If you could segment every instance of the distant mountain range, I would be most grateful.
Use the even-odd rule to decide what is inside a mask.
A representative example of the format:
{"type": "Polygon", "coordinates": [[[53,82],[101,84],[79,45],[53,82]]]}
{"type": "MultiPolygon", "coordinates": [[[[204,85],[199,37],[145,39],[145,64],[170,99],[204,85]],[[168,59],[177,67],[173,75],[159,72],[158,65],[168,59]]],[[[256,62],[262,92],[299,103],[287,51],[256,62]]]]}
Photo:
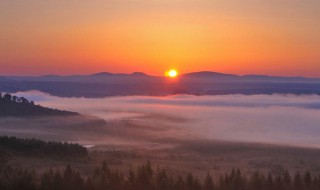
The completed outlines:
{"type": "Polygon", "coordinates": [[[227,74],[208,71],[196,72],[183,74],[176,78],[172,79],[161,76],[151,76],[141,72],[135,72],[131,74],[115,73],[103,72],[90,75],[78,75],[62,76],[56,75],[36,76],[0,76],[0,91],[5,92],[12,92],[34,90],[38,90],[49,93],[53,95],[65,97],[95,97],[116,96],[139,95],[155,95],[157,96],[179,94],[206,95],[229,94],[265,94],[280,93],[303,94],[320,94],[320,78],[288,77],[260,75],[246,75],[242,76],[231,74],[227,74]]]}

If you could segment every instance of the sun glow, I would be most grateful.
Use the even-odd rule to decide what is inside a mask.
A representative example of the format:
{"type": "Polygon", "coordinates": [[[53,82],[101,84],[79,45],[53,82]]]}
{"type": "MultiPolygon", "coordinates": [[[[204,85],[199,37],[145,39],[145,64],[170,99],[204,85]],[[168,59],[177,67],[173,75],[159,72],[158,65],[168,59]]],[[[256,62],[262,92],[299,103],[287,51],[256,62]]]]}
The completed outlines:
{"type": "Polygon", "coordinates": [[[172,78],[174,78],[178,76],[178,74],[177,70],[173,69],[170,70],[165,73],[165,76],[172,78]]]}

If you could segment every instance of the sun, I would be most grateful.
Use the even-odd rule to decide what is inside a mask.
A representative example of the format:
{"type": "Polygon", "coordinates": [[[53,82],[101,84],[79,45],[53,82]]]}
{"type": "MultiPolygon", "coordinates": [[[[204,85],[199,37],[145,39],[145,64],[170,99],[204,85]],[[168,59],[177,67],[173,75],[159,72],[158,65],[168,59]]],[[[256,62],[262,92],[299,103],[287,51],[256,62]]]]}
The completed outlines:
{"type": "Polygon", "coordinates": [[[173,69],[170,70],[165,73],[165,76],[172,78],[174,78],[178,76],[178,74],[177,70],[173,69]]]}

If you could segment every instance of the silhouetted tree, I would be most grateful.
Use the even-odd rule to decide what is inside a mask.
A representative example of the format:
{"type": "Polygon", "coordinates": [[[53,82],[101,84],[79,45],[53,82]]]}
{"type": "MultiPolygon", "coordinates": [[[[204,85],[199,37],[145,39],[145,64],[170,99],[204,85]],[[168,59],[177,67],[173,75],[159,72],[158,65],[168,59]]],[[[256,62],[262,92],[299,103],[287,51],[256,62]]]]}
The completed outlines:
{"type": "Polygon", "coordinates": [[[288,171],[284,171],[284,173],[273,178],[270,172],[266,177],[258,172],[254,173],[248,178],[241,174],[240,170],[234,170],[222,176],[215,182],[209,173],[206,176],[202,182],[190,172],[186,176],[170,177],[165,169],[158,168],[154,175],[150,162],[140,166],[135,170],[130,170],[127,178],[124,178],[122,173],[116,170],[109,169],[105,160],[100,167],[96,168],[92,176],[85,179],[68,164],[62,174],[58,171],[50,170],[44,173],[39,177],[32,171],[24,170],[19,168],[5,167],[0,167],[0,190],[7,190],[82,190],[157,190],[232,190],[294,190],[319,190],[320,184],[319,177],[312,176],[310,172],[306,172],[301,178],[299,171],[292,178],[288,171]]]}
{"type": "Polygon", "coordinates": [[[139,189],[144,190],[154,189],[153,176],[153,169],[152,169],[150,161],[148,161],[147,164],[143,165],[142,166],[138,168],[136,175],[136,184],[139,189]]]}
{"type": "Polygon", "coordinates": [[[171,186],[170,181],[170,180],[167,173],[165,169],[160,170],[159,168],[155,177],[156,178],[155,182],[156,180],[156,186],[157,186],[159,190],[169,190],[171,186]]]}
{"type": "Polygon", "coordinates": [[[174,184],[174,189],[177,190],[185,190],[186,185],[184,180],[183,179],[181,175],[179,175],[175,183],[174,184]]]}
{"type": "Polygon", "coordinates": [[[18,98],[17,96],[12,96],[12,100],[13,102],[17,102],[18,98]]]}
{"type": "Polygon", "coordinates": [[[265,189],[270,190],[272,190],[274,187],[274,183],[273,178],[271,174],[272,173],[268,173],[267,179],[266,180],[265,189]]]}
{"type": "Polygon", "coordinates": [[[291,188],[292,184],[292,180],[290,175],[288,171],[289,170],[285,170],[282,176],[283,176],[282,179],[283,177],[284,187],[286,189],[291,189],[292,187],[291,188]]]}
{"type": "Polygon", "coordinates": [[[95,190],[95,187],[90,177],[86,180],[85,189],[88,190],[95,190]]]}
{"type": "Polygon", "coordinates": [[[277,176],[274,180],[274,189],[279,190],[284,190],[284,183],[281,176],[277,176]]]}
{"type": "Polygon", "coordinates": [[[54,175],[53,184],[53,189],[63,189],[63,179],[61,174],[60,171],[56,171],[54,175]]]}
{"type": "Polygon", "coordinates": [[[22,97],[20,97],[20,102],[23,104],[28,104],[29,102],[26,98],[22,97]]]}
{"type": "Polygon", "coordinates": [[[214,190],[215,188],[214,187],[214,183],[211,176],[209,172],[208,172],[205,178],[204,184],[204,188],[202,189],[207,190],[214,190]]]}
{"type": "Polygon", "coordinates": [[[303,184],[300,173],[298,172],[294,175],[293,184],[295,190],[301,190],[303,186],[303,184]]]}
{"type": "Polygon", "coordinates": [[[306,172],[304,176],[304,180],[303,178],[305,188],[306,190],[310,190],[311,188],[312,178],[310,172],[306,172]]]}
{"type": "Polygon", "coordinates": [[[0,170],[0,189],[3,190],[18,190],[22,189],[27,190],[36,190],[37,186],[36,181],[36,177],[34,171],[30,172],[26,170],[19,168],[5,167],[0,170]]]}
{"type": "Polygon", "coordinates": [[[255,190],[262,190],[263,188],[263,176],[259,174],[261,173],[258,172],[256,172],[251,176],[250,181],[250,189],[255,190]]]}
{"type": "Polygon", "coordinates": [[[12,97],[13,96],[9,94],[5,94],[3,97],[4,100],[8,102],[11,101],[12,97]]]}

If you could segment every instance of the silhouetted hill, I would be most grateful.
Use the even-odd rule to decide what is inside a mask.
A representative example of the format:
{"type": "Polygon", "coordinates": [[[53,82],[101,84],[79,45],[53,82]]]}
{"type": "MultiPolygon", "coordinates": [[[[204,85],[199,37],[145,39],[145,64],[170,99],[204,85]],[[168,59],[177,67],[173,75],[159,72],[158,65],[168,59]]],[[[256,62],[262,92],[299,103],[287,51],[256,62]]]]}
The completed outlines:
{"type": "Polygon", "coordinates": [[[60,110],[43,107],[39,105],[35,105],[33,101],[30,101],[23,97],[21,97],[13,96],[9,94],[5,94],[2,96],[1,92],[0,95],[0,117],[7,116],[15,117],[16,116],[22,117],[29,116],[64,116],[79,115],[78,113],[66,111],[62,111],[60,110]]]}
{"type": "Polygon", "coordinates": [[[207,71],[203,71],[201,72],[195,72],[184,74],[183,77],[194,77],[199,78],[197,77],[203,78],[201,77],[209,78],[224,77],[233,78],[235,79],[240,77],[237,75],[230,74],[226,74],[215,72],[207,71]]]}
{"type": "Polygon", "coordinates": [[[130,75],[133,76],[146,77],[150,76],[142,72],[134,72],[130,75]]]}
{"type": "Polygon", "coordinates": [[[98,77],[105,76],[110,76],[115,75],[113,73],[105,72],[99,72],[101,73],[96,73],[89,76],[100,76],[98,77]]]}
{"type": "Polygon", "coordinates": [[[51,75],[34,77],[26,76],[6,76],[6,80],[0,80],[0,91],[4,91],[12,93],[20,91],[37,90],[45,92],[54,95],[64,97],[96,97],[117,96],[140,95],[154,95],[158,96],[179,94],[202,95],[246,94],[271,94],[275,93],[294,94],[320,94],[320,78],[288,77],[260,75],[246,75],[242,76],[231,74],[227,74],[207,71],[182,74],[177,79],[171,79],[161,76],[151,76],[141,72],[135,72],[131,74],[102,72],[91,75],[79,75],[61,76],[51,75]]]}

